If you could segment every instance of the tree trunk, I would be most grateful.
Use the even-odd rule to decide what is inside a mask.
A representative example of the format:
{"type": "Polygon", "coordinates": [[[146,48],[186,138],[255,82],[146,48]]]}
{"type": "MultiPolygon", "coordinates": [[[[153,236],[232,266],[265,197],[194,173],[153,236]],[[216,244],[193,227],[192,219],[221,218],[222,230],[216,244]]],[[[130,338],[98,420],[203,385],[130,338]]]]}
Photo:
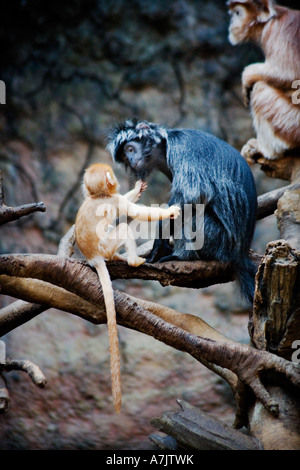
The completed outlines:
{"type": "MultiPolygon", "coordinates": [[[[276,213],[281,239],[268,245],[265,257],[260,266],[256,278],[256,291],[252,316],[249,323],[249,332],[253,346],[261,350],[266,350],[294,362],[297,361],[300,368],[300,358],[295,352],[295,347],[299,346],[300,332],[300,188],[291,188],[284,192],[278,202],[276,213]]],[[[267,376],[264,383],[269,393],[279,404],[280,412],[278,418],[271,417],[256,400],[248,414],[250,435],[259,438],[264,449],[291,450],[300,449],[300,403],[299,392],[279,378],[267,376]]],[[[264,162],[262,169],[271,176],[287,179],[293,184],[299,183],[300,177],[300,158],[264,162]]]]}

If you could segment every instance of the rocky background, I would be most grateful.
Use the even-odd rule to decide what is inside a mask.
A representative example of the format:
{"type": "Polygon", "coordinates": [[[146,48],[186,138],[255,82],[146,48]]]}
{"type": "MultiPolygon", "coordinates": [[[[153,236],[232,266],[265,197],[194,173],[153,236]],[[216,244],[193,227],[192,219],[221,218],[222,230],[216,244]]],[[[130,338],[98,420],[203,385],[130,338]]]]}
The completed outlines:
{"type": "MultiPolygon", "coordinates": [[[[229,19],[224,0],[207,1],[201,0],[83,0],[40,2],[36,0],[12,0],[1,6],[0,28],[1,62],[0,79],[6,83],[6,105],[0,105],[0,167],[4,172],[6,204],[15,205],[42,200],[48,209],[0,228],[0,253],[15,252],[55,253],[58,241],[74,221],[81,199],[80,186],[83,170],[91,161],[111,161],[105,149],[105,132],[120,119],[136,116],[171,127],[187,127],[209,131],[239,149],[253,134],[249,111],[242,105],[240,76],[243,66],[263,58],[261,52],[252,45],[232,47],[227,40],[229,19]]],[[[120,327],[123,391],[122,416],[114,415],[111,397],[107,331],[105,325],[96,326],[60,311],[50,310],[4,337],[9,356],[30,359],[41,367],[48,380],[45,390],[36,389],[22,373],[12,372],[6,375],[11,396],[11,410],[0,418],[0,449],[155,449],[148,436],[154,432],[149,420],[166,410],[177,409],[176,398],[184,399],[231,424],[234,416],[234,402],[229,387],[217,376],[191,358],[148,337],[120,327]]],[[[115,281],[116,286],[131,294],[199,315],[224,334],[243,342],[248,342],[247,324],[248,316],[234,283],[207,288],[200,291],[171,287],[162,288],[157,282],[115,281]]],[[[267,242],[278,238],[275,216],[257,224],[253,249],[263,254],[267,242]]],[[[168,200],[169,183],[161,174],[155,174],[141,202],[164,202],[168,200]]],[[[259,194],[277,187],[284,182],[268,179],[254,167],[254,172],[259,194]]],[[[121,167],[116,167],[124,192],[131,186],[130,180],[121,167]]],[[[0,300],[2,307],[14,300],[3,296],[0,300]]],[[[282,3],[296,8],[296,1],[282,3]]]]}

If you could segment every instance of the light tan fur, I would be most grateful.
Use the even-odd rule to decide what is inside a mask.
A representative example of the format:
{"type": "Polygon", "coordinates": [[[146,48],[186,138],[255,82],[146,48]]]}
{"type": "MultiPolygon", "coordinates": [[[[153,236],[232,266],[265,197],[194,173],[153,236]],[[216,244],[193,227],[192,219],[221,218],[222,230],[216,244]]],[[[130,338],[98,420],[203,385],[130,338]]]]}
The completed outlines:
{"type": "Polygon", "coordinates": [[[234,44],[249,41],[254,41],[262,47],[265,55],[265,62],[252,64],[245,68],[242,75],[243,97],[247,106],[250,102],[254,128],[256,132],[256,140],[251,139],[243,148],[241,153],[248,158],[250,146],[252,154],[262,154],[265,158],[274,159],[280,158],[292,150],[300,148],[300,105],[292,97],[296,94],[294,84],[300,77],[300,12],[276,5],[272,0],[230,0],[228,3],[231,14],[231,21],[229,31],[229,40],[234,44]]]}
{"type": "Polygon", "coordinates": [[[135,203],[140,197],[141,193],[147,188],[146,183],[139,181],[135,184],[135,188],[124,195],[118,194],[119,184],[111,166],[100,163],[89,166],[85,172],[83,184],[83,191],[85,198],[77,214],[75,225],[75,234],[78,247],[82,253],[95,268],[102,286],[106,310],[110,345],[112,391],[115,410],[118,414],[121,409],[121,380],[119,350],[114,299],[112,284],[106,265],[106,260],[126,260],[130,266],[138,266],[144,263],[145,259],[138,256],[134,235],[129,225],[125,222],[115,225],[116,219],[124,215],[140,220],[149,222],[162,219],[175,218],[179,215],[180,209],[176,206],[172,206],[166,209],[146,207],[135,203]],[[118,252],[125,244],[127,257],[121,256],[118,252]]]}

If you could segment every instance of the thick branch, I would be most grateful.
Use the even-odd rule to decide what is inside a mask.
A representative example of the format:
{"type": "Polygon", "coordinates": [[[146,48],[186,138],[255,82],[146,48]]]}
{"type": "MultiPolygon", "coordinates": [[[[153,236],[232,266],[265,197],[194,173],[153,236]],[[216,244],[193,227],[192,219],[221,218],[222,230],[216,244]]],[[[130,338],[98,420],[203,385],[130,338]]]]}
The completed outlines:
{"type": "MultiPolygon", "coordinates": [[[[76,315],[95,324],[106,323],[106,315],[104,306],[98,307],[82,298],[59,287],[40,280],[5,276],[0,274],[0,283],[3,292],[13,297],[17,296],[23,300],[36,301],[44,304],[40,305],[25,302],[21,300],[15,302],[4,308],[0,311],[0,333],[3,335],[30,320],[34,317],[48,308],[53,307],[76,315]]],[[[148,310],[160,318],[167,322],[175,325],[190,333],[207,338],[225,342],[234,343],[231,339],[225,337],[210,326],[200,318],[190,314],[185,314],[162,305],[128,296],[131,300],[144,309],[148,310]]],[[[219,367],[206,361],[200,361],[207,367],[215,372],[226,380],[234,391],[236,386],[237,380],[236,376],[228,370],[219,367]]]]}
{"type": "Polygon", "coordinates": [[[137,268],[131,267],[125,262],[110,262],[107,264],[111,279],[132,279],[157,280],[164,286],[170,285],[183,287],[196,288],[206,287],[210,285],[228,282],[234,280],[234,273],[229,264],[222,263],[215,261],[195,261],[191,262],[179,261],[173,261],[162,263],[149,264],[147,263],[137,268]]]}
{"type": "MultiPolygon", "coordinates": [[[[183,313],[162,305],[128,296],[140,306],[154,314],[165,321],[180,328],[189,333],[209,339],[235,344],[236,342],[229,338],[224,336],[205,322],[201,317],[197,317],[191,314],[183,313]]],[[[231,387],[234,394],[236,392],[237,382],[237,376],[229,370],[225,369],[203,359],[201,359],[201,363],[211,370],[221,376],[231,387]]]]}
{"type": "MultiPolygon", "coordinates": [[[[47,301],[44,302],[45,305],[41,305],[30,302],[29,303],[23,300],[17,300],[17,301],[1,309],[0,314],[0,328],[1,336],[34,318],[36,316],[48,309],[47,301]]],[[[73,225],[64,236],[61,240],[58,247],[58,256],[66,257],[70,257],[73,255],[75,242],[75,225],[73,225]]],[[[31,283],[27,283],[25,287],[25,293],[21,294],[21,285],[18,286],[19,298],[24,299],[30,295],[26,295],[27,287],[29,287],[31,283]]],[[[7,289],[7,294],[17,297],[16,293],[13,293],[12,283],[10,281],[10,285],[7,289]]],[[[77,298],[76,305],[80,306],[80,299],[77,298]]],[[[0,193],[1,191],[1,170],[0,172],[0,193]]],[[[68,303],[68,299],[66,296],[66,304],[70,307],[70,303],[68,303]]],[[[70,311],[61,306],[62,310],[70,311]]],[[[59,298],[55,292],[54,294],[55,298],[59,298]]],[[[55,285],[51,287],[55,290],[55,285]]],[[[24,281],[20,284],[24,285],[24,281]]],[[[2,284],[4,281],[2,278],[2,284]]],[[[0,285],[1,287],[1,280],[0,285]]]]}
{"type": "MultiPolygon", "coordinates": [[[[236,374],[240,380],[251,388],[255,395],[274,416],[278,416],[278,405],[270,397],[260,380],[260,373],[265,370],[272,370],[282,373],[295,385],[300,387],[300,372],[295,365],[281,358],[264,351],[259,351],[243,345],[224,342],[218,342],[196,336],[186,332],[174,325],[166,322],[141,307],[133,300],[121,292],[115,290],[115,300],[118,322],[122,325],[132,328],[151,336],[177,349],[187,352],[200,361],[211,362],[223,368],[227,368],[236,374]]],[[[5,275],[24,277],[32,276],[44,282],[50,282],[77,295],[98,307],[103,305],[103,296],[96,273],[92,272],[90,268],[77,261],[50,256],[42,257],[32,255],[23,257],[1,256],[0,269],[5,275]]]]}
{"type": "MultiPolygon", "coordinates": [[[[24,324],[32,319],[36,316],[48,309],[48,307],[43,305],[36,304],[31,302],[30,303],[23,300],[18,300],[7,306],[3,307],[0,311],[0,337],[3,336],[14,329],[24,324]]],[[[12,286],[12,280],[13,279],[9,278],[8,287],[5,286],[5,282],[3,276],[0,276],[0,280],[1,292],[11,296],[22,299],[26,298],[24,297],[20,289],[20,296],[18,293],[12,286]]]]}
{"type": "Polygon", "coordinates": [[[0,283],[2,292],[8,295],[22,299],[11,304],[0,310],[0,337],[28,321],[49,308],[52,307],[74,314],[91,322],[97,324],[106,322],[106,317],[104,308],[98,309],[92,304],[78,296],[64,289],[49,283],[40,280],[14,277],[0,275],[0,283]]]}
{"type": "Polygon", "coordinates": [[[293,184],[280,188],[274,190],[264,194],[258,197],[258,205],[257,220],[262,219],[274,213],[277,208],[278,201],[283,195],[287,191],[294,190],[300,188],[300,184],[298,182],[297,184],[293,184]]]}
{"type": "MultiPolygon", "coordinates": [[[[145,264],[137,268],[129,266],[126,262],[119,261],[117,262],[108,262],[107,265],[111,279],[138,279],[157,280],[163,285],[174,285],[184,287],[202,287],[218,283],[226,282],[234,280],[234,273],[228,264],[224,264],[217,262],[196,261],[190,262],[179,261],[153,264],[145,264]]],[[[88,266],[87,262],[60,258],[54,255],[19,254],[21,255],[4,255],[0,256],[0,273],[12,276],[17,275],[21,267],[30,264],[33,277],[36,277],[36,272],[41,271],[50,264],[55,271],[56,266],[61,267],[61,263],[71,263],[79,269],[83,265],[88,266]]]]}

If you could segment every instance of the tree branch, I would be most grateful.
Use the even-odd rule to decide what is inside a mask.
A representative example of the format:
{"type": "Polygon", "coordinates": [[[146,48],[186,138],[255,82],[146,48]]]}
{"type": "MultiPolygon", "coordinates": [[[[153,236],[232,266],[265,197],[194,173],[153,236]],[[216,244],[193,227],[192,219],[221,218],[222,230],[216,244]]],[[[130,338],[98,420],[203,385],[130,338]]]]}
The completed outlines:
{"type": "Polygon", "coordinates": [[[2,225],[28,215],[34,212],[45,212],[46,210],[45,206],[43,202],[39,202],[37,203],[33,203],[15,207],[10,207],[3,204],[0,208],[0,225],[2,225]]]}
{"type": "Polygon", "coordinates": [[[5,377],[3,376],[3,372],[8,372],[12,370],[19,370],[23,371],[27,373],[31,379],[33,383],[39,387],[44,387],[46,384],[46,379],[40,369],[35,364],[28,360],[13,360],[6,357],[6,349],[4,341],[0,341],[0,414],[6,413],[10,406],[10,399],[8,389],[7,389],[5,377]]]}
{"type": "Polygon", "coordinates": [[[6,206],[4,198],[4,194],[3,177],[1,169],[0,172],[0,226],[7,223],[13,221],[37,211],[44,212],[47,210],[43,202],[33,203],[29,204],[25,204],[21,206],[14,207],[6,206]]]}
{"type": "Polygon", "coordinates": [[[300,188],[300,184],[299,183],[293,184],[280,188],[273,190],[258,197],[258,205],[257,220],[260,220],[274,213],[277,208],[278,201],[283,195],[287,191],[294,190],[300,188]]]}
{"type": "Polygon", "coordinates": [[[12,370],[18,370],[26,372],[29,376],[34,384],[39,387],[43,388],[46,384],[46,379],[44,375],[38,366],[28,360],[21,360],[11,359],[7,358],[6,363],[1,366],[0,370],[8,372],[12,370]]]}
{"type": "MultiPolygon", "coordinates": [[[[8,306],[3,308],[0,312],[0,329],[1,335],[6,334],[13,329],[32,319],[33,317],[51,307],[74,314],[86,320],[96,324],[106,323],[106,314],[103,305],[98,307],[76,295],[52,284],[47,283],[34,279],[20,278],[16,277],[12,278],[4,275],[0,275],[0,282],[2,289],[7,295],[16,296],[28,300],[42,302],[42,306],[21,301],[17,301],[8,306]]],[[[162,305],[128,296],[134,302],[142,308],[149,311],[165,321],[175,325],[190,333],[219,341],[234,343],[234,341],[223,336],[200,318],[190,314],[185,314],[162,305]]],[[[234,391],[236,386],[237,380],[236,375],[227,370],[219,367],[206,361],[200,361],[206,366],[225,379],[234,391]]]]}
{"type": "MultiPolygon", "coordinates": [[[[163,285],[174,285],[184,287],[190,287],[199,288],[218,283],[234,281],[234,273],[228,264],[211,261],[195,261],[189,262],[181,261],[151,264],[145,264],[137,268],[129,266],[126,262],[120,261],[107,262],[107,265],[111,279],[136,279],[157,280],[163,285]]],[[[29,266],[34,278],[44,268],[50,272],[52,267],[53,274],[56,269],[62,269],[63,265],[69,266],[70,263],[76,270],[81,270],[90,267],[86,261],[59,257],[55,255],[31,254],[18,254],[14,255],[0,255],[0,273],[12,276],[16,275],[20,276],[20,272],[25,272],[29,266]]]]}
{"type": "MultiPolygon", "coordinates": [[[[261,371],[270,370],[284,374],[295,386],[300,387],[300,372],[296,366],[287,360],[273,355],[265,351],[259,351],[245,345],[213,340],[197,336],[163,320],[141,306],[132,298],[121,292],[115,290],[115,300],[118,324],[135,329],[153,337],[176,349],[187,352],[200,362],[205,361],[230,370],[237,376],[242,383],[248,386],[271,414],[277,417],[278,413],[278,405],[270,396],[260,380],[261,371]]],[[[33,278],[43,282],[50,283],[73,294],[89,302],[99,309],[103,309],[103,294],[99,282],[97,274],[82,262],[48,255],[12,255],[0,257],[0,265],[1,281],[7,277],[33,278]]],[[[97,318],[94,313],[93,320],[103,323],[103,313],[97,318]]]]}
{"type": "MultiPolygon", "coordinates": [[[[36,316],[48,309],[47,302],[46,300],[44,305],[27,302],[23,300],[17,300],[17,301],[0,310],[0,331],[2,332],[1,336],[34,318],[36,316]]],[[[75,237],[75,225],[73,225],[61,240],[58,247],[58,256],[67,257],[71,257],[74,251],[75,237]]],[[[21,294],[21,286],[17,287],[20,293],[19,298],[22,299],[26,298],[26,291],[30,283],[25,286],[25,293],[21,294]]],[[[12,297],[18,297],[15,291],[12,297]]],[[[61,309],[68,311],[68,310],[61,305],[61,309]]],[[[10,278],[10,290],[12,287],[12,283],[10,278]]],[[[55,285],[51,287],[55,290],[55,285]]],[[[9,296],[9,286],[7,292],[9,296]]],[[[2,278],[2,284],[4,281],[2,278]]]]}
{"type": "MultiPolygon", "coordinates": [[[[260,375],[263,370],[274,370],[283,374],[296,386],[300,388],[300,373],[294,365],[287,361],[264,351],[259,351],[239,344],[221,335],[200,319],[192,315],[181,313],[154,303],[140,300],[115,290],[115,299],[118,323],[129,328],[145,333],[175,348],[188,353],[223,377],[230,384],[237,399],[237,423],[241,425],[243,391],[247,385],[272,415],[278,416],[278,405],[270,396],[262,384],[260,375]]],[[[94,323],[106,323],[103,296],[98,277],[85,261],[78,261],[65,257],[73,254],[75,241],[74,226],[72,226],[59,245],[58,256],[46,255],[4,255],[0,257],[0,283],[2,292],[30,302],[17,302],[3,309],[0,316],[0,332],[3,334],[30,319],[51,306],[80,316],[94,323]]],[[[163,285],[172,285],[196,288],[234,280],[234,273],[230,265],[216,262],[195,261],[191,262],[178,261],[165,263],[146,264],[138,268],[129,267],[126,262],[111,262],[107,264],[112,279],[128,279],[135,278],[159,281],[163,285]]],[[[282,188],[264,195],[259,201],[259,219],[274,211],[278,199],[287,188],[282,188]]],[[[29,205],[18,208],[6,208],[0,180],[0,197],[3,203],[0,209],[0,218],[2,209],[12,209],[14,216],[29,205]]],[[[23,361],[18,367],[33,371],[30,365],[23,361]]],[[[258,257],[254,254],[253,259],[258,263],[258,257]]],[[[18,366],[14,361],[14,368],[18,366]]]]}

